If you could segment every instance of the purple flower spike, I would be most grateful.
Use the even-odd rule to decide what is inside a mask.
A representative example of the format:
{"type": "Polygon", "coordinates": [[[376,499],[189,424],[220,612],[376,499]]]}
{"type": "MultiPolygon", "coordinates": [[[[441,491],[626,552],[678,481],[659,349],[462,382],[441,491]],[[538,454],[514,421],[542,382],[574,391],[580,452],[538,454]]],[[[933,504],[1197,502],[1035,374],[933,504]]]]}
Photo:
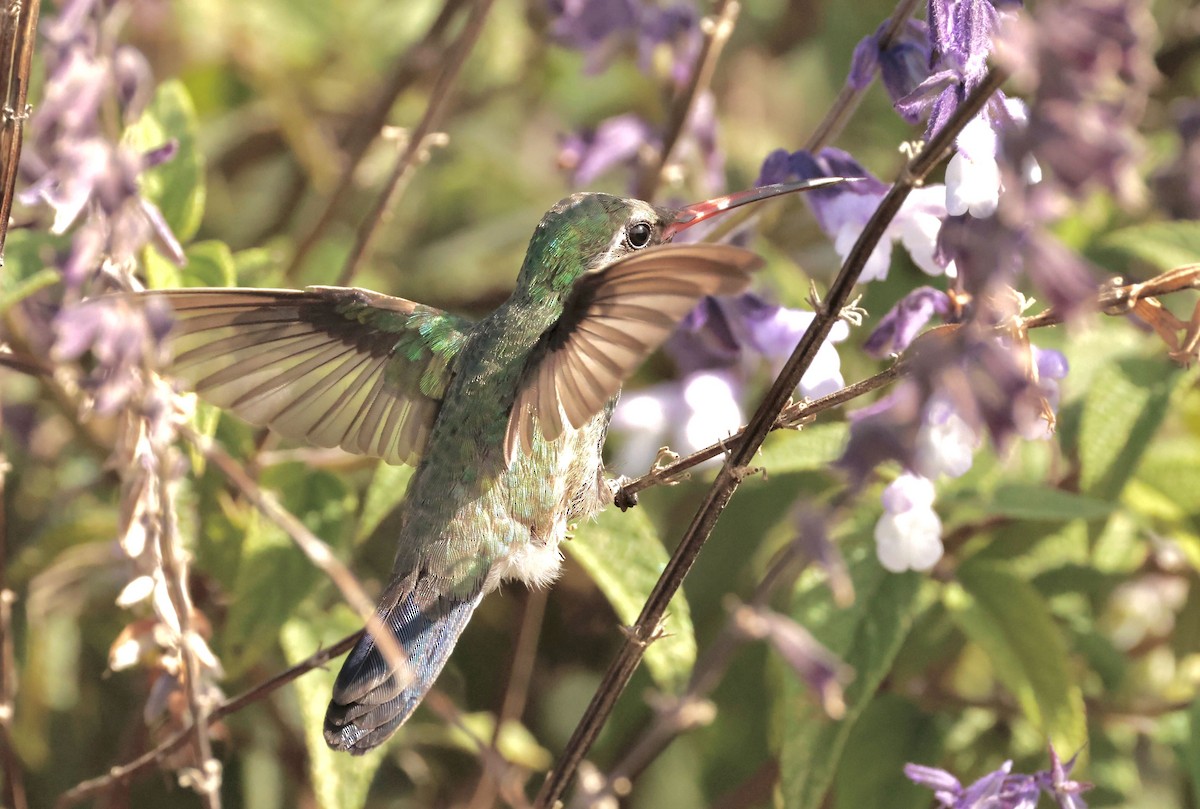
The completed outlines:
{"type": "Polygon", "coordinates": [[[886,314],[865,342],[863,348],[868,355],[879,358],[890,354],[904,351],[935,314],[945,319],[953,309],[946,293],[925,285],[906,295],[886,314]]]}

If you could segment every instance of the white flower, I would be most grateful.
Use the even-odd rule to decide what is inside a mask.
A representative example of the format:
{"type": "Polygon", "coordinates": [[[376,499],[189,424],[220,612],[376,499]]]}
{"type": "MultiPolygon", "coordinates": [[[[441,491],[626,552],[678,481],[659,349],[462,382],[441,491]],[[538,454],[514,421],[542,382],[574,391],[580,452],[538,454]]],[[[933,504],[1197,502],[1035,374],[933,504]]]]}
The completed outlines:
{"type": "Polygon", "coordinates": [[[952,477],[959,477],[971,468],[974,454],[981,442],[975,431],[954,409],[952,404],[944,397],[934,396],[927,402],[923,423],[917,438],[914,467],[923,476],[933,479],[942,474],[952,477]]]}
{"type": "Polygon", "coordinates": [[[877,557],[884,568],[892,572],[902,572],[909,569],[923,571],[931,569],[943,555],[941,536],[942,527],[940,520],[932,508],[934,493],[932,481],[910,473],[904,473],[885,489],[882,500],[885,512],[876,525],[874,533],[877,557]]]}
{"type": "Polygon", "coordinates": [[[690,375],[680,382],[663,383],[621,398],[611,422],[613,428],[622,432],[625,440],[614,466],[627,474],[640,474],[646,471],[655,460],[659,448],[665,444],[680,453],[689,453],[704,448],[730,436],[742,426],[743,417],[734,395],[734,388],[728,375],[720,372],[701,371],[690,375]]]}

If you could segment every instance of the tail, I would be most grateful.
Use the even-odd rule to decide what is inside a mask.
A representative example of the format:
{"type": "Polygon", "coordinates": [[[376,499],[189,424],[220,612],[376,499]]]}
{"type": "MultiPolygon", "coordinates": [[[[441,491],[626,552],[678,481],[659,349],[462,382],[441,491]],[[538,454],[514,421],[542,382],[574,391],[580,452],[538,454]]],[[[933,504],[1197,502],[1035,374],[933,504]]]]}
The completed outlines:
{"type": "Polygon", "coordinates": [[[379,616],[398,642],[407,660],[407,671],[397,671],[378,648],[370,632],[364,635],[346,659],[333,687],[333,693],[324,722],[324,737],[331,748],[361,755],[384,742],[406,721],[424,697],[441,671],[482,596],[478,593],[464,597],[440,591],[433,577],[423,574],[415,578],[415,584],[390,607],[381,607],[379,616]]]}

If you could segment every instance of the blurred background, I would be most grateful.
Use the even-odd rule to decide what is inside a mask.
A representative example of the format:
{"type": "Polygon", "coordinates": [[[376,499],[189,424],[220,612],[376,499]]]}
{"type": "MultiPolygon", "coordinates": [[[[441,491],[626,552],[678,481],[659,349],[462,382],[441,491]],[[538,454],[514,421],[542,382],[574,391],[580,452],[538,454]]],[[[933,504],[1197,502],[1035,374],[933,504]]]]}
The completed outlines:
{"type": "MultiPolygon", "coordinates": [[[[875,677],[879,692],[852,709],[844,734],[809,738],[792,723],[828,723],[814,695],[764,642],[739,645],[713,693],[711,721],[672,742],[620,802],[641,809],[768,806],[784,793],[790,806],[930,806],[930,794],[903,779],[905,761],[944,766],[967,782],[1013,758],[1019,771],[1045,768],[1047,728],[1027,707],[1058,693],[1085,739],[1090,806],[1200,806],[1200,711],[1192,702],[1200,675],[1200,394],[1145,332],[1116,321],[1071,333],[1038,334],[1039,345],[1063,349],[1072,363],[1059,421],[1067,441],[1022,444],[1000,459],[987,451],[938,497],[950,553],[1006,566],[1023,589],[982,623],[954,619],[956,583],[907,573],[902,627],[858,614],[844,627],[820,577],[803,577],[778,609],[860,650],[896,646],[876,672],[859,656],[857,683],[875,677]],[[1138,440],[1111,498],[1120,514],[1024,513],[996,491],[1071,476],[1084,411],[1104,414],[1106,429],[1138,440]],[[803,800],[787,769],[807,744],[834,747],[828,796],[803,800]],[[1121,393],[1089,410],[1094,389],[1121,393]],[[1003,670],[1011,653],[1024,674],[1003,670]]],[[[377,135],[376,107],[388,126],[412,129],[427,108],[442,54],[462,24],[464,2],[433,0],[130,0],[105,4],[103,34],[142,52],[161,95],[150,106],[181,144],[177,156],[146,178],[191,262],[179,271],[148,248],[140,254],[151,285],[222,283],[263,287],[334,283],[403,142],[377,135]],[[318,226],[352,154],[363,151],[348,188],[318,226]],[[187,198],[171,209],[171,187],[187,198]]],[[[535,223],[555,201],[580,189],[630,193],[634,175],[625,162],[581,179],[580,144],[613,116],[636,115],[654,130],[665,125],[685,44],[615,39],[604,49],[573,47],[556,25],[568,0],[496,0],[439,128],[448,138],[414,174],[353,284],[478,318],[508,296],[535,223]]],[[[5,582],[18,596],[11,619],[17,679],[11,738],[31,807],[51,806],[65,790],[151,748],[182,715],[181,693],[157,693],[153,659],[109,672],[112,649],[148,611],[114,604],[132,575],[115,542],[120,486],[106,449],[112,421],[82,422],[36,378],[2,368],[5,582]]],[[[746,0],[712,80],[712,142],[689,130],[656,200],[677,205],[753,185],[769,152],[802,148],[843,86],[854,47],[894,10],[886,1],[746,0]]],[[[562,580],[539,596],[512,585],[484,601],[437,684],[485,741],[503,704],[520,709],[499,743],[531,793],[566,741],[622,639],[611,587],[570,554],[562,580]],[[513,675],[523,620],[537,645],[524,652],[528,679],[513,675]]],[[[364,763],[324,752],[318,730],[333,671],[318,671],[221,721],[214,734],[227,808],[482,806],[499,800],[469,736],[424,707],[378,758],[364,763]]],[[[192,557],[190,591],[224,675],[215,684],[234,696],[360,626],[329,580],[195,453],[178,493],[181,536],[192,557]]],[[[792,507],[801,497],[829,501],[840,479],[827,469],[845,435],[844,412],[824,415],[811,445],[803,432],[782,437],[762,479],[748,482],[729,506],[684,588],[695,642],[684,658],[708,647],[726,625],[730,593],[747,599],[774,553],[798,533],[792,507]]],[[[386,515],[400,503],[408,472],[327,451],[307,453],[201,411],[218,440],[349,564],[372,595],[385,584],[394,551],[386,515]]],[[[1155,2],[1163,77],[1146,112],[1144,177],[1176,176],[1184,144],[1176,118],[1200,85],[1200,15],[1186,0],[1155,2]]],[[[758,290],[770,300],[803,310],[811,281],[823,289],[840,262],[803,201],[791,198],[764,211],[747,243],[770,259],[758,290]]],[[[1141,210],[1130,215],[1098,195],[1063,219],[1057,235],[1113,272],[1149,274],[1164,267],[1104,239],[1108,232],[1168,216],[1157,184],[1141,210]]],[[[594,531],[615,555],[632,540],[675,545],[712,477],[701,471],[678,486],[649,489],[634,512],[607,516],[594,531]]],[[[897,116],[885,91],[874,85],[836,143],[885,180],[904,163],[900,145],[921,135],[897,116]]],[[[602,771],[622,757],[687,668],[659,676],[639,670],[590,757],[602,771]]],[[[60,260],[68,237],[46,235],[46,212],[18,204],[5,270],[9,286],[60,260]]],[[[870,534],[880,506],[869,496],[836,530],[863,603],[888,611],[870,534]]],[[[170,772],[184,760],[105,791],[92,804],[103,807],[189,807],[200,803],[170,772]]],[[[928,278],[898,249],[888,279],[864,289],[863,307],[875,318],[928,278]]],[[[859,380],[882,367],[856,349],[868,331],[857,329],[839,351],[844,379],[859,380]]],[[[645,388],[677,374],[667,356],[655,356],[629,387],[645,388]]],[[[747,413],[769,377],[766,363],[741,393],[747,413]]],[[[38,39],[31,102],[38,109],[45,74],[38,39]]],[[[43,4],[43,29],[65,9],[43,4]]],[[[630,439],[614,430],[611,452],[630,439]]],[[[692,22],[711,10],[696,0],[692,22]]]]}

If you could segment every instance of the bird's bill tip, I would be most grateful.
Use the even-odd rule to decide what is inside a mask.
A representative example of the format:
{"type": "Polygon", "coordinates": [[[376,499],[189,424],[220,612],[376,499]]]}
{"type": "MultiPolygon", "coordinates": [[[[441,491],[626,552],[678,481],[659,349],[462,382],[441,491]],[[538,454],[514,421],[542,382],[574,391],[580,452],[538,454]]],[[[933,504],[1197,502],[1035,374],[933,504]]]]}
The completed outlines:
{"type": "Polygon", "coordinates": [[[667,224],[665,236],[669,238],[681,231],[723,212],[748,204],[790,193],[810,190],[838,183],[855,181],[865,178],[822,177],[787,183],[772,184],[742,191],[691,204],[678,209],[674,219],[667,224]]]}

